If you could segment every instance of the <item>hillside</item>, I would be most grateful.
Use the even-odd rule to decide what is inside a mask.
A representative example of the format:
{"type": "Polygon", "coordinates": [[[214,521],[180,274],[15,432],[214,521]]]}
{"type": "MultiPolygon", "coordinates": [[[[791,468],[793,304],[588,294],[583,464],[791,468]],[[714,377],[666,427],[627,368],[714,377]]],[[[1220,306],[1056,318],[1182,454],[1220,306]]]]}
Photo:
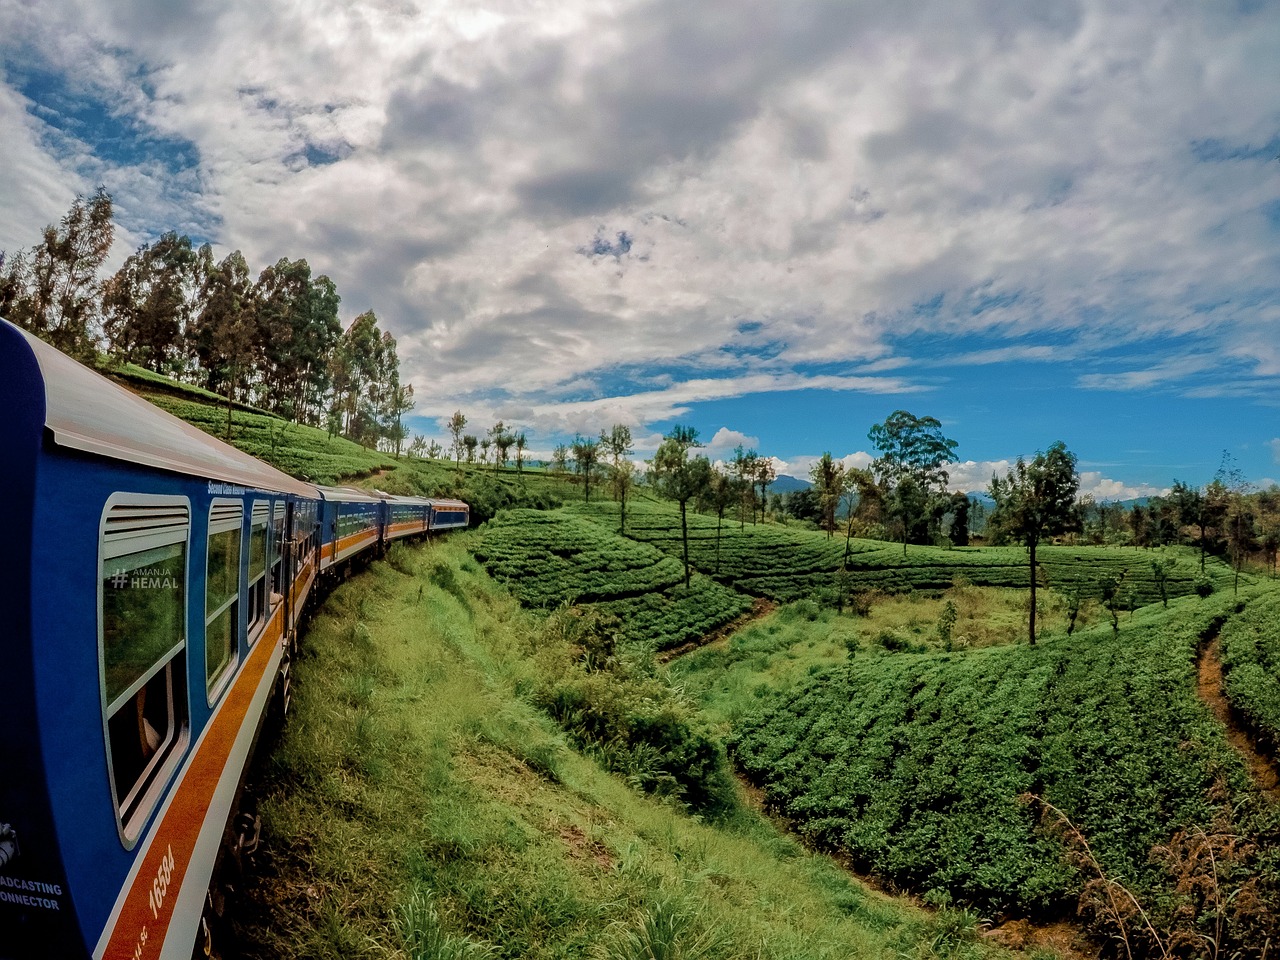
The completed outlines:
{"type": "Polygon", "coordinates": [[[395,492],[430,492],[434,483],[485,500],[483,528],[428,547],[402,548],[338,591],[317,617],[298,670],[296,710],[254,777],[268,839],[235,925],[246,956],[658,956],[653,941],[703,957],[970,956],[999,949],[978,933],[977,916],[999,923],[1002,942],[1036,943],[1025,923],[1080,918],[1097,943],[1122,942],[1136,955],[1264,957],[1280,910],[1280,818],[1197,693],[1197,668],[1220,649],[1225,692],[1264,753],[1276,743],[1277,591],[1272,583],[1249,581],[1237,597],[1221,563],[1201,574],[1191,551],[1045,547],[1040,644],[1025,645],[1026,556],[1018,548],[938,549],[842,540],[799,527],[690,518],[693,577],[685,587],[676,512],[642,495],[632,500],[624,532],[616,504],[581,501],[578,488],[547,474],[389,461],[361,480],[395,492]],[[933,913],[880,897],[823,856],[807,852],[756,811],[757,803],[818,851],[889,888],[906,890],[946,909],[933,913]],[[664,667],[655,655],[711,639],[664,667]],[[1110,607],[1101,600],[1105,580],[1123,587],[1110,607]]]}

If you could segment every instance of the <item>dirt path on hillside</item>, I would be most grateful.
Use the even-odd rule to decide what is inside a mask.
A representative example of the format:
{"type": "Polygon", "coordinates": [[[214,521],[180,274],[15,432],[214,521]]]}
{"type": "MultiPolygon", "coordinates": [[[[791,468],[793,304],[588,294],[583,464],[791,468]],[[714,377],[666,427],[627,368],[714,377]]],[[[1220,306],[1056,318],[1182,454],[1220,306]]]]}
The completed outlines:
{"type": "Polygon", "coordinates": [[[657,661],[663,665],[683,655],[700,648],[726,642],[729,636],[750,623],[762,618],[777,609],[777,604],[764,598],[755,598],[751,610],[704,636],[696,640],[662,652],[657,655],[657,661]]]}
{"type": "Polygon", "coordinates": [[[1203,648],[1199,658],[1197,691],[1199,696],[1225,728],[1228,741],[1244,761],[1251,778],[1269,800],[1280,804],[1280,770],[1274,760],[1262,751],[1236,717],[1222,688],[1222,668],[1219,653],[1220,636],[1215,632],[1203,648]]]}

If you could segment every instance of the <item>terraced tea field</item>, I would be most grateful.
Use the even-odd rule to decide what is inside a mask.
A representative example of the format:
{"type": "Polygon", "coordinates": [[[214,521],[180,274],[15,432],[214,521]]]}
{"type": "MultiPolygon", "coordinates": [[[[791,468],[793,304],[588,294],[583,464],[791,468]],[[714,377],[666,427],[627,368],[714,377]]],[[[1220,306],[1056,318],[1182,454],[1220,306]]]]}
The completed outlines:
{"type": "MultiPolygon", "coordinates": [[[[1040,820],[1033,794],[1068,814],[1109,877],[1121,878],[1161,928],[1193,936],[1221,913],[1218,946],[1257,956],[1280,909],[1280,810],[1263,800],[1216,722],[1195,696],[1197,648],[1225,622],[1222,635],[1238,636],[1274,616],[1276,594],[1239,604],[1224,594],[1207,599],[1191,597],[1138,612],[1116,640],[1105,625],[1033,648],[1016,645],[955,654],[858,654],[844,667],[827,670],[782,693],[764,693],[756,710],[739,719],[731,742],[739,767],[764,791],[768,802],[817,846],[836,851],[892,883],[974,905],[991,914],[1069,915],[1083,889],[1085,911],[1109,937],[1118,931],[1085,885],[1098,876],[1084,861],[1065,856],[1074,846],[1040,820]],[[1211,902],[1187,891],[1211,882],[1219,885],[1211,902]]],[[[1127,934],[1142,942],[1141,922],[1135,914],[1127,934]]]]}
{"type": "Polygon", "coordinates": [[[493,577],[506,585],[525,606],[551,609],[563,603],[582,604],[619,619],[624,636],[657,649],[667,649],[701,638],[751,609],[751,598],[698,574],[686,589],[682,563],[650,545],[629,540],[565,511],[510,510],[486,525],[472,550],[493,577]]]}
{"type": "MultiPolygon", "coordinates": [[[[828,538],[825,533],[773,524],[747,525],[725,522],[718,531],[715,517],[689,515],[690,561],[698,570],[745,593],[783,602],[819,595],[834,589],[837,572],[845,558],[845,541],[842,537],[828,538]]],[[[1022,547],[981,547],[945,549],[912,545],[904,555],[901,544],[853,539],[847,564],[849,590],[876,589],[890,593],[945,590],[960,578],[978,586],[1025,587],[1029,578],[1026,554],[1022,547]]],[[[1061,591],[1078,588],[1083,596],[1098,598],[1101,578],[1121,578],[1121,606],[1130,609],[1161,601],[1161,593],[1151,561],[1157,557],[1167,562],[1166,595],[1171,598],[1194,593],[1199,573],[1197,556],[1186,547],[1155,552],[1131,549],[1045,545],[1037,551],[1046,584],[1061,591]]],[[[663,506],[639,504],[629,512],[627,535],[677,558],[682,548],[679,518],[663,506]]],[[[568,508],[604,526],[617,524],[616,506],[606,503],[568,508]]],[[[1221,587],[1229,585],[1231,572],[1219,559],[1208,566],[1210,581],[1221,587]]]]}

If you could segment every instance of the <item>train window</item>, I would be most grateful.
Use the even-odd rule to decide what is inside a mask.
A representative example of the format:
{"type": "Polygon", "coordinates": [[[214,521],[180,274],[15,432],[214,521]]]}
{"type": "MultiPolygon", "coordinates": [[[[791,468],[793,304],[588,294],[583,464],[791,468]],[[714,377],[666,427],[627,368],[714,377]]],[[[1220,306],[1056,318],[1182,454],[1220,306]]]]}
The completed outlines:
{"type": "Polygon", "coordinates": [[[280,502],[275,505],[272,520],[272,530],[270,538],[271,558],[271,590],[283,596],[288,586],[286,582],[283,560],[286,532],[286,507],[284,502],[280,502]]]}
{"type": "Polygon", "coordinates": [[[240,592],[240,558],[243,516],[243,504],[239,501],[215,501],[210,510],[206,581],[206,621],[205,644],[206,688],[211,702],[220,683],[230,675],[229,668],[238,656],[239,596],[240,592]]]}
{"type": "Polygon", "coordinates": [[[268,569],[268,540],[271,503],[265,500],[255,500],[252,507],[249,544],[248,569],[248,619],[250,640],[255,637],[257,628],[265,622],[269,610],[268,569]]]}
{"type": "Polygon", "coordinates": [[[104,514],[100,559],[100,639],[104,721],[111,786],[125,844],[131,847],[187,742],[188,714],[185,679],[186,595],[189,517],[186,499],[115,495],[104,514]]]}

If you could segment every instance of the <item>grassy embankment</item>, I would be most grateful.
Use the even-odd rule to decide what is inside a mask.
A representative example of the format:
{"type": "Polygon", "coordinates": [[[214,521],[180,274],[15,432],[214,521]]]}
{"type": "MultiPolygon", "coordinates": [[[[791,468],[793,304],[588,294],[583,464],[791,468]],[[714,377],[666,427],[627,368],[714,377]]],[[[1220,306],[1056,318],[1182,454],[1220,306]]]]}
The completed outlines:
{"type": "MultiPolygon", "coordinates": [[[[239,931],[249,957],[524,957],[891,958],[976,957],[989,953],[965,915],[953,912],[930,915],[866,890],[825,859],[810,855],[752,814],[730,805],[703,819],[688,815],[676,801],[647,796],[602,769],[599,749],[587,755],[570,747],[572,736],[534,705],[619,667],[592,658],[600,652],[568,612],[547,618],[522,609],[469,559],[469,534],[429,547],[397,548],[390,559],[339,588],[313,622],[297,670],[297,695],[279,745],[261,766],[256,790],[266,827],[266,854],[248,894],[251,906],[239,931]]],[[[625,709],[697,725],[690,708],[642,661],[621,668],[627,689],[650,688],[625,709]]]]}

